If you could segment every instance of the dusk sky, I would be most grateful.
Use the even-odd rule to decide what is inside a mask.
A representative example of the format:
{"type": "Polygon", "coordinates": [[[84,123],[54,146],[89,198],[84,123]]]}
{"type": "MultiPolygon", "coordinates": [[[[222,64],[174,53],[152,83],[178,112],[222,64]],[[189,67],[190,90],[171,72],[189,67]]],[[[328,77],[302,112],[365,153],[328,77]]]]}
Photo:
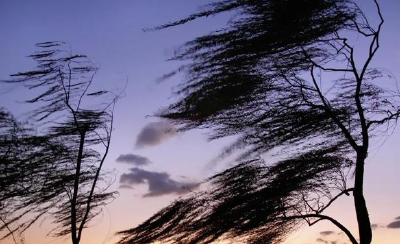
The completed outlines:
{"type": "MultiPolygon", "coordinates": [[[[10,74],[35,68],[35,63],[27,56],[36,51],[34,43],[50,41],[65,41],[72,47],[73,53],[83,53],[101,66],[95,78],[95,86],[112,90],[121,90],[128,80],[125,97],[118,102],[115,112],[115,129],[109,155],[106,161],[106,169],[115,169],[116,178],[112,188],[119,191],[119,195],[90,226],[83,234],[82,244],[112,244],[118,240],[114,233],[137,225],[184,193],[182,186],[192,186],[233,163],[230,158],[221,162],[214,161],[223,148],[231,142],[232,137],[209,142],[206,130],[178,133],[167,123],[151,116],[161,108],[175,101],[171,93],[182,77],[178,75],[160,83],[159,78],[180,65],[166,60],[173,55],[175,49],[186,41],[222,26],[228,18],[224,16],[199,20],[177,27],[159,31],[145,32],[141,29],[155,26],[185,17],[199,9],[201,5],[211,1],[205,0],[88,0],[83,1],[73,0],[0,0],[0,79],[7,79],[10,74]]],[[[373,244],[400,244],[400,128],[396,128],[390,136],[375,138],[370,150],[366,168],[365,196],[374,228],[373,244]]],[[[393,83],[400,78],[400,0],[379,0],[385,20],[382,33],[381,47],[371,66],[388,69],[396,78],[383,82],[393,83]]],[[[325,222],[311,228],[305,227],[288,238],[285,244],[315,244],[319,243],[336,244],[348,243],[336,227],[325,222]]],[[[8,86],[0,84],[0,107],[5,107],[22,120],[30,107],[22,102],[32,94],[21,86],[8,86]]],[[[36,224],[24,234],[26,244],[47,244],[70,243],[69,237],[55,238],[45,235],[52,229],[50,217],[36,224]]],[[[351,197],[339,200],[328,213],[350,226],[351,231],[356,229],[355,216],[351,197]]],[[[372,20],[378,20],[372,0],[358,0],[359,5],[372,20]]],[[[11,244],[13,239],[8,239],[0,243],[11,244]]]]}

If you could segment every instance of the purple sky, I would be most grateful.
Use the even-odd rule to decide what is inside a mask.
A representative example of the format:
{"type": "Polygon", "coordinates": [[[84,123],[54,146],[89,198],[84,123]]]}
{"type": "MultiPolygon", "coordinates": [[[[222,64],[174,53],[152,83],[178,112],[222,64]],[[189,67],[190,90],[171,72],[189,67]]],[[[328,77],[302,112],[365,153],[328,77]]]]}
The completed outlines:
{"type": "MultiPolygon", "coordinates": [[[[0,79],[5,79],[10,74],[32,68],[34,63],[26,56],[35,51],[34,43],[48,41],[64,41],[70,44],[74,52],[85,54],[102,65],[96,79],[96,86],[117,89],[124,86],[127,78],[129,80],[126,97],[119,102],[115,114],[116,120],[114,138],[106,167],[116,169],[117,179],[124,174],[135,182],[146,181],[153,192],[147,192],[149,186],[145,184],[133,184],[134,190],[121,189],[119,198],[109,205],[103,216],[93,222],[92,227],[84,233],[84,244],[113,243],[113,232],[132,227],[149,217],[153,213],[173,200],[177,196],[159,194],[164,188],[156,188],[162,183],[168,193],[180,193],[176,187],[185,182],[190,184],[201,180],[227,165],[222,163],[211,169],[209,163],[230,140],[229,138],[209,143],[206,140],[207,131],[194,131],[183,134],[174,133],[164,125],[158,126],[156,118],[146,117],[175,99],[170,95],[173,86],[179,81],[179,76],[161,84],[157,84],[157,78],[177,67],[176,63],[166,61],[183,42],[223,25],[226,16],[196,21],[179,27],[161,31],[143,33],[142,28],[151,27],[181,18],[197,10],[199,5],[209,2],[202,0],[195,1],[181,0],[67,0],[62,1],[46,0],[0,0],[0,79]],[[156,175],[151,172],[161,174],[165,182],[152,181],[156,175]],[[139,165],[141,161],[142,170],[131,170],[139,165]],[[149,193],[158,197],[141,197],[149,193]],[[116,161],[121,155],[125,155],[122,160],[116,161]]],[[[399,153],[400,133],[397,129],[382,147],[382,139],[378,140],[372,147],[366,171],[366,196],[371,212],[372,222],[385,227],[400,215],[399,177],[400,171],[399,153]]],[[[387,68],[400,80],[400,0],[381,0],[382,11],[386,20],[382,35],[381,48],[372,66],[387,68]]],[[[28,108],[20,103],[30,93],[18,87],[11,89],[2,85],[0,89],[0,105],[21,116],[28,108]]],[[[297,233],[286,243],[318,243],[317,238],[332,241],[339,237],[331,235],[321,236],[320,232],[337,230],[329,225],[322,226],[297,233]]],[[[41,239],[51,227],[46,222],[26,233],[26,244],[45,243],[65,243],[51,238],[41,239]]],[[[395,244],[383,238],[400,239],[400,229],[390,229],[380,226],[376,231],[375,243],[395,244]]],[[[353,209],[346,206],[351,202],[341,201],[335,207],[335,214],[339,213],[338,218],[352,225],[353,209]]],[[[371,0],[358,0],[368,17],[375,14],[371,0]]],[[[120,186],[116,181],[114,188],[120,186]]]]}

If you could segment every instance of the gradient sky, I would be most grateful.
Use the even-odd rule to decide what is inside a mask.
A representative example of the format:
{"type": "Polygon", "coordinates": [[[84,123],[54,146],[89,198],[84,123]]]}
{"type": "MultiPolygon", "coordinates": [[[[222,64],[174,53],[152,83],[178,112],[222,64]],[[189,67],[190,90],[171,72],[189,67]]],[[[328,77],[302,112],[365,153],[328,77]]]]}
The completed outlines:
{"type": "MultiPolygon", "coordinates": [[[[102,65],[95,80],[96,86],[117,89],[124,86],[127,78],[129,82],[125,98],[119,101],[115,113],[116,121],[111,150],[106,163],[108,169],[115,169],[116,175],[115,190],[120,186],[119,181],[121,175],[130,173],[150,182],[156,177],[165,177],[169,192],[174,192],[181,182],[197,182],[228,165],[226,163],[210,164],[224,145],[229,144],[229,138],[207,143],[207,131],[193,131],[182,134],[170,133],[168,126],[151,117],[146,117],[174,100],[170,94],[180,77],[158,84],[156,79],[176,67],[176,63],[166,61],[183,42],[223,25],[226,16],[196,21],[176,28],[160,31],[143,33],[142,28],[150,27],[181,18],[197,10],[199,5],[209,2],[205,0],[87,0],[83,1],[73,0],[0,0],[0,79],[6,79],[9,74],[34,68],[35,63],[26,56],[35,51],[34,43],[48,41],[64,41],[70,44],[74,52],[83,53],[102,65]],[[127,162],[141,162],[141,166],[132,172],[127,162]],[[154,172],[167,172],[162,175],[154,172]]],[[[400,130],[396,129],[390,138],[378,138],[372,146],[366,168],[366,197],[372,223],[376,224],[373,244],[400,244],[400,228],[386,228],[400,216],[400,156],[399,152],[400,130]]],[[[178,196],[171,194],[158,197],[162,192],[157,186],[150,192],[147,184],[136,186],[134,190],[120,189],[120,196],[108,206],[103,215],[96,219],[84,233],[81,244],[110,244],[115,242],[114,232],[136,226],[178,196]],[[150,193],[158,196],[142,197],[150,193]]],[[[372,66],[387,68],[400,80],[400,0],[380,0],[385,22],[382,34],[381,48],[372,66]]],[[[343,243],[344,238],[333,225],[326,223],[310,228],[302,229],[288,238],[286,244],[319,243],[343,243]]],[[[31,94],[20,87],[5,87],[0,86],[0,104],[21,117],[30,108],[20,103],[31,94]]],[[[50,218],[29,229],[24,235],[26,244],[49,243],[70,243],[69,237],[64,240],[44,236],[51,229],[50,218]]],[[[329,213],[355,230],[355,217],[350,198],[337,201],[329,213]]],[[[358,0],[360,5],[367,15],[376,20],[372,0],[358,0]]],[[[7,239],[6,244],[13,242],[7,239]]]]}

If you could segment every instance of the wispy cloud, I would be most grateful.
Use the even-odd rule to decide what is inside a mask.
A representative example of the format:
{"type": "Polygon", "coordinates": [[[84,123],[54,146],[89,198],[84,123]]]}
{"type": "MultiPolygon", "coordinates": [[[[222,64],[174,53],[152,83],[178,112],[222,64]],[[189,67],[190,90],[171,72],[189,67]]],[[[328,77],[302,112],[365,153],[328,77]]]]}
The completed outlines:
{"type": "Polygon", "coordinates": [[[153,146],[158,145],[170,138],[178,134],[176,130],[170,123],[166,122],[154,122],[146,125],[141,131],[137,137],[136,144],[137,147],[142,148],[140,147],[153,146]]]}
{"type": "Polygon", "coordinates": [[[320,238],[322,237],[316,239],[316,242],[324,243],[329,244],[337,244],[338,240],[329,240],[323,239],[326,237],[334,235],[335,237],[337,233],[338,234],[340,234],[334,231],[322,231],[318,233],[323,237],[324,237],[324,238],[320,238]]]}
{"type": "Polygon", "coordinates": [[[120,189],[130,189],[128,190],[133,189],[135,189],[133,187],[129,185],[123,185],[125,184],[119,186],[120,189]]]}
{"type": "Polygon", "coordinates": [[[371,224],[371,228],[374,230],[381,228],[385,228],[385,226],[381,224],[371,224]]]}
{"type": "Polygon", "coordinates": [[[321,238],[317,238],[316,241],[316,242],[327,243],[329,242],[321,238]]]}
{"type": "Polygon", "coordinates": [[[131,186],[141,184],[149,184],[148,192],[142,197],[153,197],[165,195],[170,194],[175,194],[179,195],[187,193],[190,191],[198,188],[199,184],[194,182],[185,182],[177,181],[171,178],[169,174],[165,172],[157,172],[149,171],[138,168],[131,168],[129,173],[122,174],[120,178],[120,184],[131,186]]]}
{"type": "Polygon", "coordinates": [[[137,166],[145,166],[150,164],[152,162],[147,158],[139,155],[133,154],[121,154],[116,160],[116,162],[124,163],[137,166]]]}
{"type": "Polygon", "coordinates": [[[319,235],[326,236],[331,235],[336,233],[333,231],[323,231],[319,233],[321,234],[319,235]]]}

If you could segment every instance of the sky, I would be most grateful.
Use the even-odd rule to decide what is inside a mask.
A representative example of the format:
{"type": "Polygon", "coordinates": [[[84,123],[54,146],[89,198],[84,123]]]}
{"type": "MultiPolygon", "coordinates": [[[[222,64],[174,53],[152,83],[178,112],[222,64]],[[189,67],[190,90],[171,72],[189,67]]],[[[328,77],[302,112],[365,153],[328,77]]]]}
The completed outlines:
{"type": "MultiPolygon", "coordinates": [[[[170,125],[151,116],[159,109],[175,100],[171,93],[182,77],[178,76],[164,82],[157,82],[160,77],[177,67],[177,63],[167,61],[173,54],[175,49],[186,41],[223,25],[228,16],[209,18],[166,30],[144,33],[143,28],[151,27],[181,18],[196,11],[206,0],[191,1],[183,0],[71,0],[67,1],[41,0],[0,0],[0,79],[5,79],[11,74],[33,68],[35,63],[26,56],[35,51],[34,43],[49,41],[63,41],[69,43],[75,53],[83,53],[102,66],[95,78],[95,86],[120,90],[128,79],[126,96],[118,102],[115,112],[115,129],[109,155],[106,161],[106,168],[115,170],[116,178],[113,188],[119,190],[119,197],[106,207],[102,215],[91,223],[83,235],[82,244],[110,244],[116,242],[115,232],[134,227],[187,191],[182,189],[183,184],[196,187],[196,183],[228,166],[229,162],[214,164],[210,163],[233,138],[226,138],[211,142],[207,141],[207,131],[197,130],[178,134],[170,125]]],[[[372,146],[366,168],[366,177],[365,193],[374,229],[374,243],[399,244],[400,236],[399,220],[400,214],[400,158],[399,154],[400,130],[396,129],[389,138],[378,138],[372,146]]],[[[380,0],[385,22],[382,34],[381,48],[371,66],[384,67],[400,80],[400,15],[400,0],[380,0]]],[[[342,244],[344,239],[332,225],[325,223],[309,228],[301,229],[288,238],[286,244],[317,243],[342,244]]],[[[20,102],[32,94],[22,88],[0,85],[0,106],[5,107],[21,118],[30,108],[20,102]]],[[[57,239],[45,235],[51,228],[51,217],[38,223],[24,234],[25,244],[46,243],[70,243],[69,238],[57,239]]],[[[354,213],[350,199],[343,199],[334,204],[329,213],[355,230],[354,213]]],[[[360,7],[373,19],[377,19],[372,0],[359,0],[360,7]]],[[[11,240],[5,240],[4,244],[12,244],[11,240]]]]}

